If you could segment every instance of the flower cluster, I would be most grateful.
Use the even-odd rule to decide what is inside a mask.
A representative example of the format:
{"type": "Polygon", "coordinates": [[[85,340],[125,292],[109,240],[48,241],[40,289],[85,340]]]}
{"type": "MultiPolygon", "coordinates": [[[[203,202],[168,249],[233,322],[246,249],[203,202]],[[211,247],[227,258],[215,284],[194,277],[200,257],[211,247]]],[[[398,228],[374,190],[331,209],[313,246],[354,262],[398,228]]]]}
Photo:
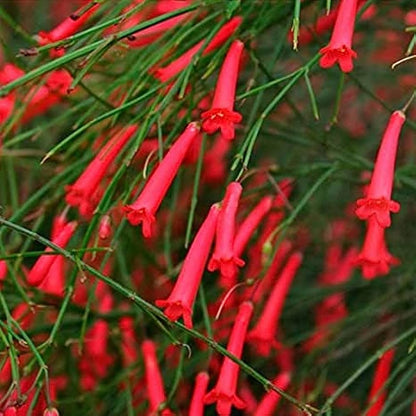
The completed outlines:
{"type": "Polygon", "coordinates": [[[416,416],[415,381],[410,362],[412,351],[414,286],[410,244],[393,245],[404,265],[394,270],[399,278],[375,279],[400,262],[387,248],[386,229],[391,243],[412,237],[411,216],[415,184],[412,97],[404,109],[392,112],[380,143],[370,135],[391,107],[416,85],[411,66],[416,39],[416,11],[410,1],[376,2],[361,0],[335,0],[325,13],[320,2],[287,2],[271,1],[123,0],[119,2],[84,0],[44,0],[32,10],[21,2],[6,2],[1,7],[0,84],[0,416],[56,416],[60,414],[198,416],[329,414],[379,416],[411,409],[416,416]],[[362,249],[358,248],[360,224],[366,225],[362,249]],[[379,147],[374,164],[367,158],[379,147]],[[353,204],[355,190],[360,189],[361,197],[353,204]],[[400,170],[395,178],[396,159],[400,170]]]}

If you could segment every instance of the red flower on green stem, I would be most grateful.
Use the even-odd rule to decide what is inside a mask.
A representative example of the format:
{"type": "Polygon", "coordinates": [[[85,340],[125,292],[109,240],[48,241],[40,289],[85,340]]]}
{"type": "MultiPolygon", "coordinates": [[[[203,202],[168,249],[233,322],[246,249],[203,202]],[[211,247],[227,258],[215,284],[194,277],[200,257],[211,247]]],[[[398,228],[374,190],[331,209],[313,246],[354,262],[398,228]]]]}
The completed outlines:
{"type": "Polygon", "coordinates": [[[249,288],[248,292],[252,299],[254,303],[260,302],[264,296],[270,289],[277,276],[279,271],[284,264],[285,259],[293,248],[293,244],[286,240],[285,240],[280,243],[267,271],[258,284],[256,284],[249,288]]]}
{"type": "MultiPolygon", "coordinates": [[[[55,258],[45,278],[44,278],[38,288],[43,291],[57,296],[61,296],[64,294],[65,286],[65,272],[64,268],[65,264],[65,257],[58,255],[60,256],[54,256],[55,258]]],[[[62,214],[55,217],[53,221],[51,236],[53,241],[57,239],[58,237],[68,224],[65,214],[62,214]]]]}
{"type": "Polygon", "coordinates": [[[186,257],[182,268],[173,290],[167,300],[156,300],[156,305],[162,308],[166,308],[164,312],[167,317],[172,321],[176,321],[181,316],[183,316],[184,322],[188,328],[192,328],[192,309],[210,251],[212,243],[214,239],[218,216],[220,211],[217,205],[213,205],[195,237],[186,257]]]}
{"type": "Polygon", "coordinates": [[[277,346],[278,344],[275,338],[278,324],[285,301],[293,280],[302,261],[302,253],[296,252],[290,256],[275,285],[269,297],[261,315],[255,327],[249,332],[248,337],[249,342],[253,342],[256,347],[256,351],[263,356],[267,356],[270,352],[271,346],[277,346]]]}
{"type": "Polygon", "coordinates": [[[233,282],[237,271],[237,266],[240,267],[244,266],[244,261],[235,255],[234,249],[235,227],[235,219],[242,190],[241,184],[237,182],[232,182],[228,185],[222,205],[216,228],[216,243],[214,252],[208,264],[208,270],[212,272],[219,269],[221,274],[223,283],[227,281],[233,282]]]}
{"type": "MultiPolygon", "coordinates": [[[[281,397],[276,391],[270,389],[263,397],[252,416],[266,416],[273,415],[281,397]]],[[[273,384],[278,388],[282,390],[286,390],[290,382],[291,376],[290,372],[282,372],[273,380],[273,384]]]]}
{"type": "Polygon", "coordinates": [[[91,217],[96,206],[96,202],[92,196],[108,172],[109,169],[128,141],[137,130],[137,125],[131,125],[122,130],[107,143],[91,162],[74,184],[65,187],[66,193],[66,201],[70,206],[79,207],[80,214],[87,218],[91,217]]]}
{"type": "Polygon", "coordinates": [[[146,386],[148,395],[150,415],[153,416],[159,415],[164,416],[175,416],[169,409],[165,408],[163,410],[159,411],[161,405],[166,402],[166,396],[164,391],[163,382],[157,359],[156,350],[156,346],[154,342],[148,339],[146,339],[142,344],[141,348],[144,360],[145,372],[146,386]]]}
{"type": "Polygon", "coordinates": [[[242,121],[242,115],[234,110],[235,93],[238,78],[239,64],[244,45],[241,41],[237,40],[232,43],[223,63],[217,82],[213,102],[210,110],[206,111],[201,114],[203,130],[212,135],[215,131],[220,130],[224,139],[233,140],[235,135],[234,125],[242,121]]]}
{"type": "Polygon", "coordinates": [[[209,381],[209,375],[205,372],[200,372],[196,377],[195,381],[195,385],[188,414],[194,416],[204,416],[204,396],[205,396],[209,381]]]}
{"type": "MultiPolygon", "coordinates": [[[[163,68],[159,68],[154,71],[154,76],[162,82],[165,82],[172,78],[178,74],[191,64],[193,58],[200,50],[205,42],[205,40],[202,40],[195,45],[182,55],[163,68]]],[[[241,23],[242,18],[238,16],[233,18],[223,26],[211,40],[203,51],[202,56],[206,55],[219,47],[228,39],[229,39],[241,23]]]]}
{"type": "Polygon", "coordinates": [[[334,28],[329,44],[318,52],[321,54],[320,63],[321,68],[328,68],[332,66],[337,62],[343,72],[350,72],[353,68],[353,58],[357,57],[356,52],[352,50],[352,40],[353,36],[355,19],[357,8],[357,0],[341,0],[334,28]]]}
{"type": "Polygon", "coordinates": [[[380,275],[384,275],[388,273],[390,269],[390,265],[396,265],[400,263],[400,261],[389,253],[385,241],[385,228],[380,225],[374,215],[367,220],[367,229],[363,247],[357,258],[356,263],[362,267],[362,272],[365,279],[372,279],[380,275]]]}
{"type": "Polygon", "coordinates": [[[405,114],[401,111],[395,111],[391,116],[383,137],[381,143],[377,156],[370,184],[368,188],[366,197],[361,199],[357,200],[357,208],[355,212],[360,219],[368,219],[373,215],[377,220],[378,224],[382,227],[389,227],[391,223],[390,212],[397,213],[400,209],[400,204],[391,199],[394,176],[395,163],[399,137],[402,127],[405,121],[405,114]]]}
{"type": "Polygon", "coordinates": [[[7,262],[4,260],[0,260],[0,282],[2,282],[6,279],[7,273],[7,262]]]}
{"type": "Polygon", "coordinates": [[[244,220],[239,227],[234,241],[234,252],[237,257],[241,256],[251,236],[255,232],[259,225],[262,220],[270,210],[272,206],[273,200],[272,196],[266,196],[259,202],[244,220]]]}
{"type": "MultiPolygon", "coordinates": [[[[49,271],[53,264],[56,260],[58,255],[51,255],[47,254],[54,250],[49,247],[47,247],[44,255],[41,255],[31,269],[27,276],[27,280],[29,284],[33,286],[37,286],[41,284],[47,276],[49,271]]],[[[76,228],[77,224],[76,222],[71,222],[66,225],[56,237],[52,239],[52,243],[62,248],[65,248],[72,236],[76,228]]]]}
{"type": "MultiPolygon", "coordinates": [[[[91,16],[98,9],[99,5],[97,2],[93,2],[91,7],[88,10],[81,14],[79,14],[85,6],[78,10],[73,14],[67,18],[63,20],[60,24],[50,31],[48,32],[41,31],[38,35],[38,43],[42,46],[59,41],[65,39],[74,34],[82,27],[91,16]]],[[[54,51],[54,56],[60,56],[64,53],[63,49],[58,50],[54,51]]]]}
{"type": "Polygon", "coordinates": [[[155,221],[155,215],[160,205],[180,167],[184,158],[188,151],[193,141],[200,131],[199,126],[193,122],[188,125],[185,130],[172,146],[159,164],[155,169],[138,197],[133,204],[125,206],[123,208],[129,222],[133,225],[137,225],[142,223],[142,227],[143,236],[147,238],[152,235],[152,226],[155,221]]]}
{"type": "Polygon", "coordinates": [[[365,414],[365,416],[379,416],[383,409],[386,396],[385,385],[389,377],[391,367],[395,352],[395,349],[390,349],[385,352],[381,357],[377,365],[371,389],[369,395],[369,404],[370,406],[368,410],[365,414]]]}
{"type": "MultiPolygon", "coordinates": [[[[204,402],[207,404],[217,402],[216,408],[219,415],[226,416],[230,416],[232,405],[242,410],[246,406],[245,402],[240,398],[236,394],[239,370],[239,365],[226,356],[223,361],[218,379],[214,388],[205,395],[204,402]]],[[[246,301],[240,305],[230,337],[227,347],[228,352],[241,359],[241,357],[247,331],[253,310],[253,303],[246,301]]]]}

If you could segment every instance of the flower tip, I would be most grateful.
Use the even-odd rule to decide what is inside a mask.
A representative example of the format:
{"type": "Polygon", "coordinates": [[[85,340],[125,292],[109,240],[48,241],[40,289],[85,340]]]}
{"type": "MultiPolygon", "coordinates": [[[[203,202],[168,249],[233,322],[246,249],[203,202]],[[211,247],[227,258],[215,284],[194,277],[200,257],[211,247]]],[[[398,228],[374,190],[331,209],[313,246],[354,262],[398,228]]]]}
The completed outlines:
{"type": "Polygon", "coordinates": [[[172,301],[168,300],[156,300],[155,303],[157,307],[161,308],[165,308],[164,313],[171,322],[175,322],[182,316],[185,326],[190,329],[193,327],[190,308],[183,304],[183,302],[179,300],[177,301],[172,301]]]}
{"type": "Polygon", "coordinates": [[[325,69],[332,67],[335,63],[339,63],[340,69],[345,73],[350,73],[353,69],[353,61],[357,56],[356,52],[351,49],[345,45],[341,47],[337,48],[332,48],[331,46],[327,46],[321,49],[319,52],[322,55],[319,62],[320,66],[325,69]]]}
{"type": "Polygon", "coordinates": [[[59,413],[57,409],[55,408],[49,408],[51,409],[46,409],[43,414],[43,416],[59,416],[59,413]]]}
{"type": "Polygon", "coordinates": [[[393,115],[397,115],[395,116],[400,117],[404,119],[405,121],[406,117],[405,112],[407,109],[408,104],[406,104],[404,108],[399,110],[394,111],[393,115]]]}
{"type": "Polygon", "coordinates": [[[240,50],[239,51],[244,49],[244,44],[241,40],[237,39],[233,42],[234,47],[238,49],[236,50],[240,50]]]}
{"type": "Polygon", "coordinates": [[[296,260],[296,262],[302,262],[303,258],[303,254],[299,252],[296,252],[292,254],[292,258],[296,260]]]}
{"type": "Polygon", "coordinates": [[[199,132],[201,128],[201,124],[198,122],[194,121],[190,123],[189,123],[186,128],[194,132],[199,132]]]}
{"type": "Polygon", "coordinates": [[[254,329],[247,334],[247,339],[248,343],[252,346],[256,353],[263,357],[269,357],[271,349],[274,344],[273,342],[273,338],[255,329],[254,329]]]}
{"type": "Polygon", "coordinates": [[[152,227],[155,222],[155,216],[147,209],[143,207],[141,208],[137,208],[132,205],[123,206],[123,210],[126,214],[127,218],[131,225],[136,226],[142,223],[142,232],[144,237],[148,238],[152,236],[152,227]]]}
{"type": "Polygon", "coordinates": [[[254,308],[253,302],[251,300],[247,300],[245,301],[241,304],[241,308],[246,310],[252,312],[254,308]]]}
{"type": "Polygon", "coordinates": [[[156,349],[155,343],[151,340],[149,339],[145,339],[142,343],[141,348],[144,355],[155,353],[156,349]]]}

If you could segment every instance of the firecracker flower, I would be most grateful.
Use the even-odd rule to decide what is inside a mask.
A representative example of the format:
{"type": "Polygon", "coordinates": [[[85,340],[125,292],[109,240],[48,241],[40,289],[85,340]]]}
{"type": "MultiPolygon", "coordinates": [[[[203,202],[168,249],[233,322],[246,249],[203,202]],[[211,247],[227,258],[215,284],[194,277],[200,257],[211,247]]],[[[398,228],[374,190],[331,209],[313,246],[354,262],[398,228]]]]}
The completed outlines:
{"type": "Polygon", "coordinates": [[[169,409],[165,408],[163,410],[159,411],[161,405],[166,402],[166,396],[164,390],[162,378],[157,359],[155,343],[149,339],[143,341],[141,348],[144,360],[145,372],[146,386],[148,395],[150,415],[153,416],[159,415],[164,416],[175,416],[169,409]]]}
{"type": "Polygon", "coordinates": [[[129,316],[122,316],[119,321],[119,326],[122,340],[121,345],[123,364],[125,367],[129,367],[137,362],[138,355],[137,351],[138,351],[135,333],[134,323],[134,319],[129,316]]]}
{"type": "MultiPolygon", "coordinates": [[[[232,405],[242,410],[246,406],[245,402],[236,395],[239,370],[239,365],[226,356],[223,361],[218,379],[214,388],[205,395],[204,402],[207,404],[217,402],[216,408],[219,415],[226,416],[230,416],[232,405]]],[[[253,303],[246,301],[240,305],[230,337],[227,347],[228,352],[239,358],[241,357],[247,331],[253,310],[253,303]]]]}
{"type": "MultiPolygon", "coordinates": [[[[284,264],[286,258],[292,249],[294,245],[290,242],[285,240],[280,243],[276,252],[266,272],[259,282],[259,283],[248,289],[252,300],[256,303],[261,301],[264,296],[270,289],[277,276],[279,271],[284,264]]],[[[258,254],[261,256],[261,253],[258,254]]]]}
{"type": "MultiPolygon", "coordinates": [[[[85,9],[85,5],[67,18],[63,20],[60,24],[50,31],[48,32],[41,31],[38,35],[38,41],[41,46],[56,42],[65,39],[74,34],[80,29],[95,12],[99,6],[98,2],[92,2],[92,7],[91,7],[83,13],[79,14],[85,9]]],[[[59,56],[63,54],[63,48],[58,50],[54,51],[54,56],[59,56]]]]}
{"type": "Polygon", "coordinates": [[[272,346],[278,346],[276,339],[276,332],[279,320],[285,301],[293,280],[302,261],[302,254],[298,252],[294,252],[289,258],[276,283],[268,299],[261,315],[256,325],[248,334],[248,340],[254,343],[259,354],[266,357],[270,352],[272,346]]]}
{"type": "Polygon", "coordinates": [[[395,352],[395,349],[390,349],[383,354],[378,362],[375,373],[371,389],[369,395],[369,406],[368,410],[365,414],[365,416],[379,416],[384,406],[385,398],[386,398],[385,385],[389,377],[390,372],[395,352]]]}
{"type": "Polygon", "coordinates": [[[0,282],[3,282],[5,279],[7,275],[7,262],[4,260],[0,260],[0,282]]]}
{"type": "MultiPolygon", "coordinates": [[[[31,269],[27,276],[27,280],[30,285],[36,286],[42,283],[47,276],[50,269],[52,265],[57,258],[57,255],[50,255],[49,253],[53,251],[50,247],[47,247],[44,255],[41,255],[31,269]]],[[[73,234],[76,228],[77,224],[76,222],[71,222],[66,224],[61,231],[56,237],[52,239],[52,243],[59,247],[63,248],[67,245],[73,234]]]]}
{"type": "Polygon", "coordinates": [[[235,255],[234,249],[235,227],[235,219],[242,190],[241,184],[237,182],[231,182],[228,186],[226,192],[221,208],[220,214],[217,222],[215,242],[216,241],[214,252],[208,264],[208,270],[212,272],[219,269],[222,277],[226,280],[233,281],[236,274],[236,266],[241,267],[245,265],[244,261],[235,255]]]}
{"type": "Polygon", "coordinates": [[[172,321],[176,321],[181,316],[183,316],[184,322],[188,328],[192,328],[192,309],[206,264],[212,244],[214,239],[218,216],[220,211],[217,205],[213,205],[195,237],[186,257],[182,268],[173,290],[167,300],[158,300],[155,302],[158,307],[165,308],[164,314],[172,321]]]}
{"type": "Polygon", "coordinates": [[[174,178],[180,167],[183,160],[193,141],[200,131],[199,127],[195,122],[188,124],[185,130],[173,145],[155,169],[138,197],[133,204],[125,206],[124,210],[127,216],[127,220],[133,225],[137,225],[142,223],[142,228],[143,236],[147,238],[152,236],[152,226],[155,221],[155,215],[174,178]]]}
{"type": "MultiPolygon", "coordinates": [[[[154,71],[154,76],[162,82],[165,82],[177,75],[187,67],[191,63],[193,58],[200,50],[205,42],[205,40],[202,40],[195,45],[182,55],[163,68],[159,68],[154,71]]],[[[223,26],[207,45],[201,54],[204,56],[221,46],[225,41],[231,37],[241,23],[242,18],[238,16],[233,18],[223,26]]]]}
{"type": "Polygon", "coordinates": [[[66,193],[66,201],[70,206],[79,207],[80,214],[87,218],[91,217],[95,208],[96,202],[92,196],[101,182],[108,172],[109,169],[128,141],[137,130],[137,125],[131,125],[122,130],[107,143],[91,162],[74,184],[65,187],[66,193]]]}
{"type": "Polygon", "coordinates": [[[341,0],[336,20],[330,41],[328,45],[320,50],[321,57],[320,60],[320,66],[323,68],[328,68],[332,66],[337,62],[343,72],[350,72],[353,68],[353,59],[357,56],[356,52],[352,50],[352,42],[357,5],[358,0],[341,0]]]}
{"type": "MultiPolygon", "coordinates": [[[[258,405],[252,416],[262,416],[273,415],[281,397],[276,391],[270,389],[264,396],[258,405]]],[[[273,380],[273,384],[278,388],[282,390],[286,390],[290,382],[291,376],[290,372],[282,372],[273,380]]]]}
{"type": "Polygon", "coordinates": [[[372,279],[377,276],[387,274],[390,269],[390,265],[396,265],[400,263],[400,261],[389,253],[385,241],[385,228],[380,225],[374,215],[367,220],[367,229],[363,247],[361,251],[357,257],[356,264],[361,266],[364,278],[368,279],[372,279]]]}
{"type": "Polygon", "coordinates": [[[241,256],[251,236],[255,232],[259,225],[261,221],[270,210],[272,206],[273,200],[272,196],[266,196],[259,202],[241,224],[238,229],[234,242],[234,252],[237,257],[241,256]]]}
{"type": "Polygon", "coordinates": [[[205,396],[209,381],[209,377],[208,373],[204,372],[200,372],[196,377],[195,381],[195,385],[190,405],[189,411],[189,415],[196,416],[204,416],[204,396],[205,396]]]}
{"type": "MultiPolygon", "coordinates": [[[[65,272],[64,268],[65,264],[65,258],[62,256],[54,256],[55,258],[45,278],[44,278],[39,286],[39,289],[45,292],[58,296],[62,296],[64,292],[65,288],[65,272]]],[[[68,223],[65,214],[60,214],[54,218],[51,233],[52,241],[56,240],[61,233],[65,228],[68,223]]]]}
{"type": "Polygon", "coordinates": [[[395,163],[399,137],[403,125],[405,121],[405,114],[401,111],[395,111],[391,116],[380,145],[369,187],[365,198],[357,200],[357,208],[355,212],[358,217],[364,220],[374,216],[381,227],[389,227],[391,223],[390,215],[390,211],[396,213],[400,210],[400,204],[391,199],[393,184],[395,163]]]}
{"type": "Polygon", "coordinates": [[[201,114],[203,130],[212,135],[215,131],[220,130],[223,138],[231,141],[235,136],[234,125],[241,122],[242,118],[241,114],[234,111],[235,94],[238,76],[240,60],[244,45],[241,41],[237,40],[232,43],[223,63],[217,82],[211,109],[201,114]]]}

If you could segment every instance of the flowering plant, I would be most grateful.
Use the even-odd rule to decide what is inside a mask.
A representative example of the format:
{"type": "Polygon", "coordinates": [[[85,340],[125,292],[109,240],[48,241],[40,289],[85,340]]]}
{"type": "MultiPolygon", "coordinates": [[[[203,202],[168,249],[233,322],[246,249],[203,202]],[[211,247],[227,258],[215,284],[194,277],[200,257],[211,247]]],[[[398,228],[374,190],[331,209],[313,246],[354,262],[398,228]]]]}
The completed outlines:
{"type": "Polygon", "coordinates": [[[413,218],[416,183],[414,134],[416,125],[414,48],[416,44],[416,9],[412,1],[378,2],[371,0],[284,1],[230,0],[32,0],[0,3],[0,416],[119,415],[246,415],[371,416],[416,414],[415,336],[413,218]]]}

